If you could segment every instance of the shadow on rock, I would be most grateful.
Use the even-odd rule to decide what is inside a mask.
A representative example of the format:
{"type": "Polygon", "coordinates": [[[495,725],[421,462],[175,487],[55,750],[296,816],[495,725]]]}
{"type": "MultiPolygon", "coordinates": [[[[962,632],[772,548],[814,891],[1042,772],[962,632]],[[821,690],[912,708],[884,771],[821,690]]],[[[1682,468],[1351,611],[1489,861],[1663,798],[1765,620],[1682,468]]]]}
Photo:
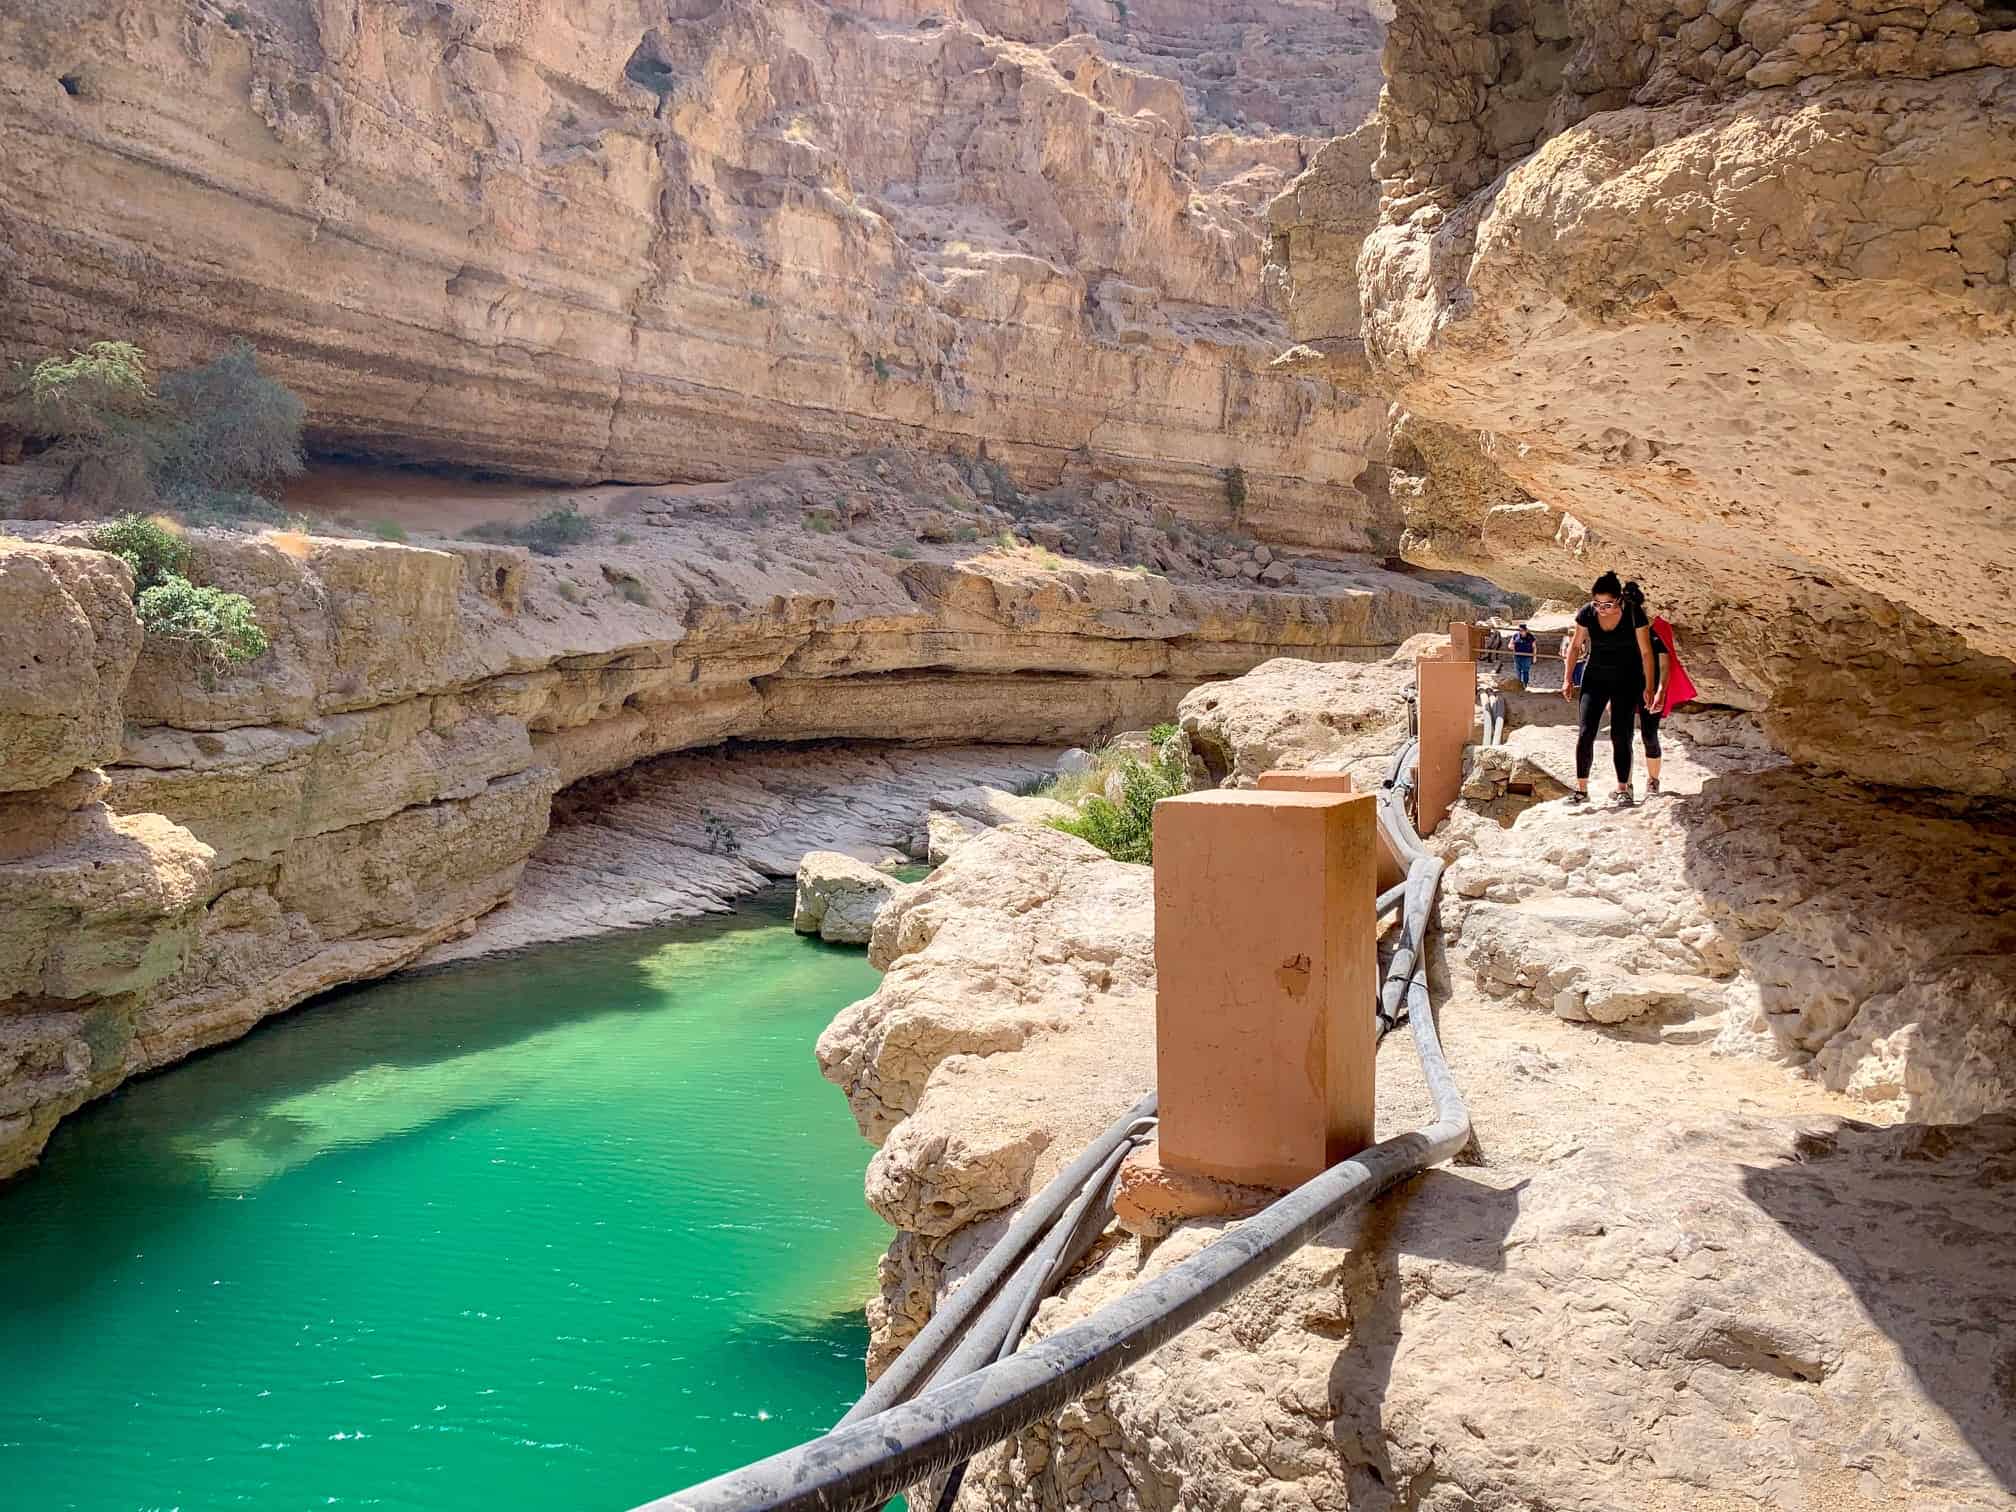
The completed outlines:
{"type": "MultiPolygon", "coordinates": [[[[1793,1160],[1743,1171],[1743,1189],[1790,1237],[1837,1272],[1870,1322],[1888,1340],[1925,1396],[1945,1414],[2004,1491],[2016,1492],[2016,1116],[2004,1115],[1960,1125],[1911,1124],[1882,1129],[1852,1122],[1801,1135],[1793,1160]]],[[[1950,1457],[1915,1467],[1923,1482],[1943,1481],[1955,1497],[1982,1490],[1978,1468],[1950,1457]]]]}

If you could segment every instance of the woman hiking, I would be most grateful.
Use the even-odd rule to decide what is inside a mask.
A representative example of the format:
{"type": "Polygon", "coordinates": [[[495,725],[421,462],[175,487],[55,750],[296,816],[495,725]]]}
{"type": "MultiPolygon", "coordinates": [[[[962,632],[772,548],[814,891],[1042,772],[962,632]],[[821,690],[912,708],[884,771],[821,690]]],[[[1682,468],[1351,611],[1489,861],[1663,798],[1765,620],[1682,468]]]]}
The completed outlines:
{"type": "Polygon", "coordinates": [[[1651,633],[1644,612],[1626,601],[1624,586],[1614,571],[1607,571],[1593,583],[1590,602],[1578,611],[1566,659],[1563,699],[1579,699],[1579,726],[1576,753],[1577,789],[1565,800],[1571,805],[1586,804],[1597,729],[1607,709],[1610,716],[1610,742],[1618,787],[1612,801],[1620,807],[1635,803],[1631,782],[1633,729],[1655,677],[1651,633]],[[1586,650],[1588,660],[1577,689],[1575,672],[1586,650]]]}

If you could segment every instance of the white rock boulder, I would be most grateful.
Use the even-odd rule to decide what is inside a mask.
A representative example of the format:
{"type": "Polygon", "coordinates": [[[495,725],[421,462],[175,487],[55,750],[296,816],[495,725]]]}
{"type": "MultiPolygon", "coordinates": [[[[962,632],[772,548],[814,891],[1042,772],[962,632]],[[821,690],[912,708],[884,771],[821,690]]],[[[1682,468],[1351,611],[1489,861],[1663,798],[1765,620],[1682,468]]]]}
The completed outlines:
{"type": "Polygon", "coordinates": [[[870,940],[877,915],[909,885],[853,857],[835,851],[814,851],[802,858],[797,875],[793,925],[799,933],[815,933],[829,942],[864,945],[870,940]]]}

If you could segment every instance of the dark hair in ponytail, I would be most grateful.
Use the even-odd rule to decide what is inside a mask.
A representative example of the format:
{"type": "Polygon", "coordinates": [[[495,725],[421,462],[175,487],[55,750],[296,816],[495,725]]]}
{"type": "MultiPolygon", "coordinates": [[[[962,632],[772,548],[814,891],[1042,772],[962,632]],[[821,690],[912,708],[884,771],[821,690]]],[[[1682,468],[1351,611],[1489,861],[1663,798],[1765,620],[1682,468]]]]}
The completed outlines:
{"type": "Polygon", "coordinates": [[[1630,607],[1643,611],[1645,600],[1643,591],[1639,583],[1635,580],[1629,580],[1624,583],[1622,591],[1622,598],[1630,607]]]}
{"type": "Polygon", "coordinates": [[[1604,595],[1621,599],[1624,593],[1623,585],[1614,570],[1604,572],[1592,585],[1591,596],[1604,595]]]}

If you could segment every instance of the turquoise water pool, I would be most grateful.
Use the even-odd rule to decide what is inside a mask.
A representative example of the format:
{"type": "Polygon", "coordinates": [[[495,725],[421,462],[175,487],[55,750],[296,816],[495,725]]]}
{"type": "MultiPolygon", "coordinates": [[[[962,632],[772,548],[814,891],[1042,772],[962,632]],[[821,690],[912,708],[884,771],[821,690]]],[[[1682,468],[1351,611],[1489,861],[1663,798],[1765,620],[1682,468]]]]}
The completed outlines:
{"type": "Polygon", "coordinates": [[[559,1508],[614,1511],[798,1441],[829,1425],[860,1391],[866,1335],[859,1311],[888,1231],[862,1204],[867,1156],[839,1092],[819,1079],[811,1046],[836,1010],[875,987],[863,955],[793,935],[786,899],[770,896],[728,920],[569,945],[342,993],[268,1024],[245,1040],[131,1087],[65,1123],[37,1169],[0,1190],[0,1504],[30,1509],[559,1508]]]}

